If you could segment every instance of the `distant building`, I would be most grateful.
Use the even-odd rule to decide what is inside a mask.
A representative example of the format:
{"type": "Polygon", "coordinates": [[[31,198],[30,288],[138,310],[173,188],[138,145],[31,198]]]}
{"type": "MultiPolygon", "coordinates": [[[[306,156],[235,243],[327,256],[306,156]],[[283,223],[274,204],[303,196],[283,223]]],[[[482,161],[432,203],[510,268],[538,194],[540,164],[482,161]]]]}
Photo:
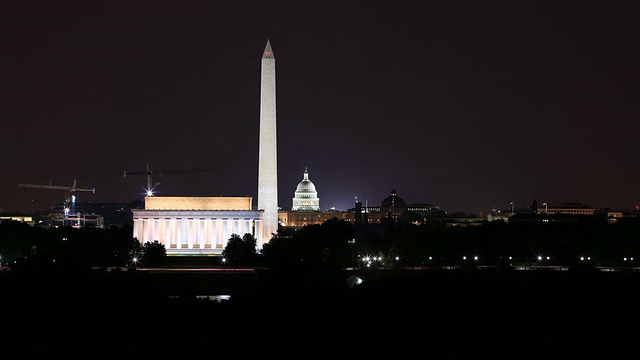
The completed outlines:
{"type": "Polygon", "coordinates": [[[487,214],[487,221],[491,222],[492,221],[501,221],[508,222],[510,217],[515,214],[508,211],[504,212],[506,211],[493,210],[491,213],[487,214]]]}
{"type": "Polygon", "coordinates": [[[106,228],[112,226],[116,226],[120,227],[125,225],[132,226],[133,222],[132,208],[138,207],[142,207],[143,203],[137,206],[138,201],[130,203],[124,203],[110,202],[104,203],[84,202],[75,204],[75,213],[64,216],[64,204],[59,204],[48,210],[34,214],[34,217],[40,226],[56,227],[63,226],[71,226],[77,228],[85,227],[106,228]]]}
{"type": "Polygon", "coordinates": [[[555,205],[550,206],[545,203],[544,202],[543,206],[537,209],[537,214],[547,214],[551,215],[556,214],[583,215],[594,215],[596,211],[594,207],[577,202],[571,203],[562,203],[555,205]]]}
{"type": "Polygon", "coordinates": [[[462,212],[458,212],[451,214],[449,214],[443,211],[435,211],[426,216],[426,222],[430,224],[441,224],[447,227],[463,227],[476,226],[481,225],[487,222],[487,221],[484,217],[473,214],[469,214],[462,212]]]}
{"type": "Polygon", "coordinates": [[[529,213],[517,213],[512,215],[509,219],[509,223],[517,224],[520,223],[544,223],[557,224],[576,223],[580,220],[579,215],[559,213],[550,214],[542,213],[535,214],[529,213]]]}
{"type": "Polygon", "coordinates": [[[300,228],[306,226],[306,225],[321,224],[333,218],[349,221],[348,218],[350,213],[338,211],[280,211],[278,215],[279,219],[279,225],[284,227],[293,228],[300,228]]]}
{"type": "Polygon", "coordinates": [[[379,206],[374,206],[370,207],[366,205],[363,207],[361,202],[356,201],[356,207],[345,211],[338,211],[334,210],[324,211],[279,211],[279,224],[284,227],[299,228],[303,226],[314,224],[321,224],[327,220],[335,218],[357,224],[382,224],[386,222],[409,221],[415,223],[423,223],[428,215],[439,209],[439,206],[431,204],[413,204],[407,203],[399,197],[394,188],[389,196],[385,198],[379,206]]]}
{"type": "Polygon", "coordinates": [[[36,224],[32,216],[28,215],[19,214],[1,213],[0,214],[0,223],[11,221],[16,221],[20,222],[25,223],[32,226],[36,224]]]}
{"type": "MultiPolygon", "coordinates": [[[[370,206],[366,205],[363,207],[356,202],[356,209],[351,210],[355,213],[361,213],[362,223],[369,224],[379,224],[388,221],[396,222],[402,220],[416,223],[420,223],[424,222],[426,217],[435,211],[439,210],[439,206],[431,204],[408,203],[403,199],[399,197],[395,189],[392,189],[389,196],[383,199],[380,206],[370,206]]],[[[355,224],[359,221],[354,214],[353,221],[355,224]]]]}
{"type": "Polygon", "coordinates": [[[51,213],[48,219],[48,226],[53,227],[70,226],[74,228],[95,228],[104,229],[104,219],[102,215],[96,214],[86,214],[77,212],[72,215],[65,216],[64,214],[60,213],[51,213]]]}

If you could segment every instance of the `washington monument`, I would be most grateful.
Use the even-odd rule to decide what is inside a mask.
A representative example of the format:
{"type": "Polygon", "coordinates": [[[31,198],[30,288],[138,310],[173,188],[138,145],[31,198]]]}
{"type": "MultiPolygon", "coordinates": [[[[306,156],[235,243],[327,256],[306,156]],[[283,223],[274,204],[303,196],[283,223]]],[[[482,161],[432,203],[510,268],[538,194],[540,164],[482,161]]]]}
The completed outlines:
{"type": "MultiPolygon", "coordinates": [[[[261,68],[261,86],[259,144],[258,192],[258,209],[263,211],[262,238],[264,242],[269,242],[273,234],[277,234],[278,226],[278,217],[277,170],[276,92],[275,59],[269,40],[268,39],[263,54],[261,68]]],[[[263,244],[257,244],[261,248],[263,244]]]]}

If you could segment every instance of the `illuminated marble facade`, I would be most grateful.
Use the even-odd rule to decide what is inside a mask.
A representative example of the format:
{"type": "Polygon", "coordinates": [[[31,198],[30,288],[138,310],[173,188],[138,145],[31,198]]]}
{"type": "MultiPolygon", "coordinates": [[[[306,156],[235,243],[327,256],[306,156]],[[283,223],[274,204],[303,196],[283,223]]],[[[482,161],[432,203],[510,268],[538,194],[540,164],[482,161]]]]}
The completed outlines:
{"type": "Polygon", "coordinates": [[[277,146],[276,115],[276,89],[275,58],[269,41],[268,40],[262,57],[261,77],[259,147],[258,180],[258,209],[264,210],[263,237],[270,241],[272,234],[277,234],[278,226],[278,210],[277,171],[277,146]]]}
{"type": "Polygon", "coordinates": [[[168,255],[220,255],[232,233],[242,236],[247,233],[252,234],[256,239],[260,248],[264,242],[262,235],[262,211],[251,210],[251,198],[225,197],[145,197],[145,209],[133,210],[133,234],[142,244],[157,240],[164,245],[168,255]],[[221,209],[230,206],[241,207],[241,209],[221,209]]]}
{"type": "Polygon", "coordinates": [[[309,178],[309,174],[306,168],[305,169],[302,181],[298,184],[294,193],[294,197],[292,200],[292,211],[320,211],[318,193],[315,186],[309,178]]]}

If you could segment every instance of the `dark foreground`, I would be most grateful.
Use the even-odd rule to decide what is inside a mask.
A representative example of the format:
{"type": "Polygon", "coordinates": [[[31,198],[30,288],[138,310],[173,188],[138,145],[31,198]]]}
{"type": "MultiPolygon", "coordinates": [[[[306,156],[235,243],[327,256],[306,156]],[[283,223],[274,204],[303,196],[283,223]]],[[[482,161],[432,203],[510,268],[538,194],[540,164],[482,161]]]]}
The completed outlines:
{"type": "Polygon", "coordinates": [[[3,352],[26,358],[30,354],[92,359],[201,358],[242,358],[260,356],[294,358],[315,358],[334,357],[355,359],[378,358],[406,359],[425,358],[572,358],[608,359],[634,357],[633,347],[640,334],[640,273],[607,273],[591,271],[516,271],[442,270],[393,272],[379,270],[360,273],[365,282],[350,288],[347,284],[350,273],[309,276],[294,274],[212,272],[151,273],[135,271],[115,273],[54,271],[38,272],[8,272],[0,274],[3,352]],[[231,294],[231,300],[219,302],[198,299],[198,295],[231,294]]]}

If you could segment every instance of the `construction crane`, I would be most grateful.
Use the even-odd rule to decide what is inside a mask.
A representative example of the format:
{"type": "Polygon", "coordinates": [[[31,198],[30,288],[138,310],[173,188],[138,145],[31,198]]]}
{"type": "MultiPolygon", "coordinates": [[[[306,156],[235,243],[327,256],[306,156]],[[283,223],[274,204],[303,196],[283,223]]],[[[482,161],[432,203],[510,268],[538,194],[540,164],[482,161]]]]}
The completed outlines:
{"type": "Polygon", "coordinates": [[[65,220],[68,219],[70,213],[75,215],[75,205],[76,201],[75,192],[90,192],[95,193],[95,188],[77,188],[77,182],[74,178],[73,184],[70,186],[63,186],[48,184],[50,185],[32,184],[27,184],[19,183],[17,187],[26,188],[40,189],[57,190],[65,191],[64,210],[63,208],[65,220]]]}
{"type": "Polygon", "coordinates": [[[146,196],[152,196],[155,194],[153,192],[156,187],[162,183],[159,180],[154,183],[153,180],[153,173],[158,174],[160,177],[164,174],[190,173],[208,172],[220,170],[216,168],[204,169],[196,169],[178,170],[180,169],[172,170],[156,171],[152,171],[148,163],[146,163],[146,171],[140,172],[124,171],[124,177],[131,175],[146,175],[147,179],[146,196]]]}

